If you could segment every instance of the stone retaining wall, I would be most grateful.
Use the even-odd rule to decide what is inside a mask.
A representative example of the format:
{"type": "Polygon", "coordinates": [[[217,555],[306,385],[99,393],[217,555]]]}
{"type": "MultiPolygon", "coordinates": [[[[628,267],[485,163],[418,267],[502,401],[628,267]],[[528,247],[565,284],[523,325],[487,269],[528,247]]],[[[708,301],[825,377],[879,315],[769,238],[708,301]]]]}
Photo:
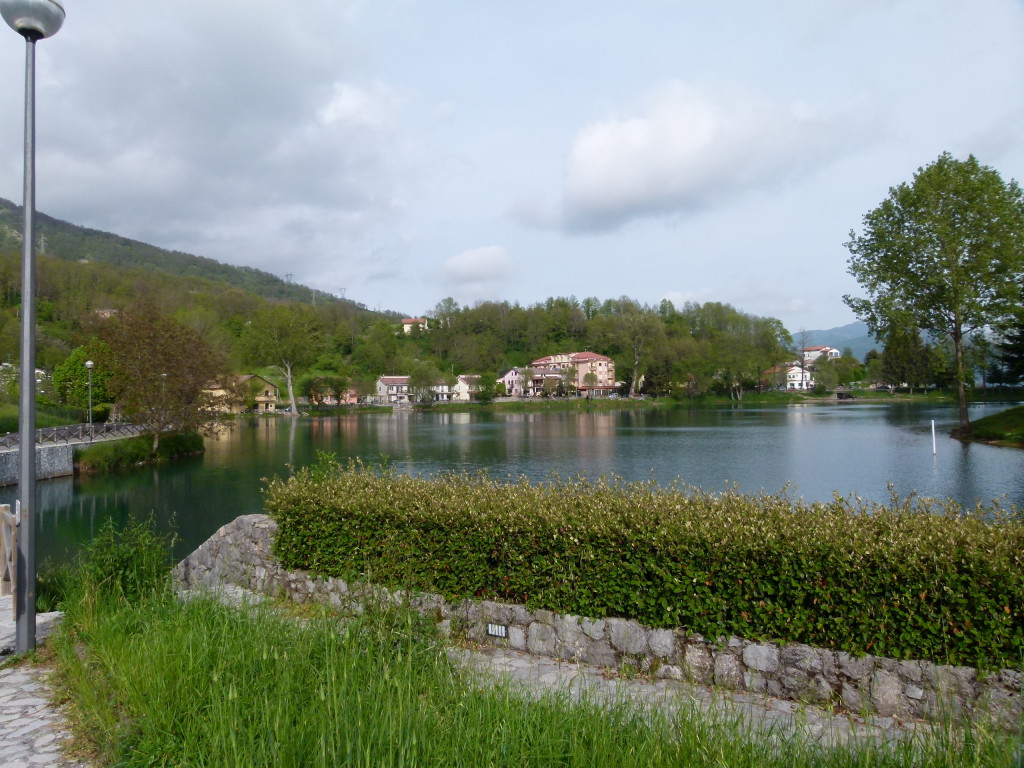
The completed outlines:
{"type": "MultiPolygon", "coordinates": [[[[74,447],[69,445],[36,446],[36,471],[37,479],[48,479],[73,475],[73,459],[74,447]]],[[[0,486],[14,485],[18,483],[20,467],[20,452],[17,448],[13,450],[0,452],[0,486]]]]}
{"type": "Polygon", "coordinates": [[[360,585],[283,570],[270,549],[277,523],[265,515],[246,515],[226,525],[176,567],[176,577],[185,587],[213,587],[229,583],[264,594],[301,601],[321,601],[358,610],[369,600],[407,601],[417,610],[436,617],[441,631],[480,642],[498,644],[537,655],[618,668],[626,664],[659,678],[671,678],[810,703],[838,705],[854,713],[931,719],[985,711],[1007,723],[1019,723],[1024,714],[1021,671],[1007,670],[981,675],[975,669],[836,652],[805,645],[754,642],[736,637],[710,639],[681,630],[647,628],[634,621],[616,618],[592,619],[540,610],[532,611],[521,605],[472,600],[452,604],[435,594],[408,596],[373,585],[360,585]]]}

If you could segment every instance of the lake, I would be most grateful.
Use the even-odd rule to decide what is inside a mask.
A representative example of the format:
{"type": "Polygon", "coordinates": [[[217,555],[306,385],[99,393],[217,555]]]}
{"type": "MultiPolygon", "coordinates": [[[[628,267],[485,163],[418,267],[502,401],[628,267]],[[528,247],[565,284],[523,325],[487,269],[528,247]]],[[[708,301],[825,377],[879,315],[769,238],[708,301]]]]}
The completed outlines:
{"type": "MultiPolygon", "coordinates": [[[[220,526],[240,514],[262,512],[261,480],[312,463],[320,450],[377,464],[385,460],[398,471],[426,475],[447,471],[484,472],[497,479],[525,476],[532,478],[614,475],[629,480],[674,481],[715,491],[734,486],[747,492],[788,490],[795,499],[829,500],[834,492],[879,501],[888,500],[890,483],[895,492],[954,499],[966,505],[999,499],[1024,507],[1024,450],[961,443],[948,437],[957,417],[952,405],[815,403],[778,407],[657,408],[591,412],[464,413],[390,412],[345,414],[298,419],[281,416],[246,417],[220,438],[207,440],[206,455],[100,477],[40,481],[36,539],[38,561],[66,559],[109,518],[121,524],[132,515],[154,515],[163,526],[173,526],[181,538],[175,553],[184,557],[220,526]],[[932,452],[931,421],[936,421],[937,453],[932,452]]],[[[972,418],[979,418],[1009,406],[1005,403],[972,405],[972,418]]],[[[13,503],[17,488],[0,488],[0,503],[13,503]]]]}

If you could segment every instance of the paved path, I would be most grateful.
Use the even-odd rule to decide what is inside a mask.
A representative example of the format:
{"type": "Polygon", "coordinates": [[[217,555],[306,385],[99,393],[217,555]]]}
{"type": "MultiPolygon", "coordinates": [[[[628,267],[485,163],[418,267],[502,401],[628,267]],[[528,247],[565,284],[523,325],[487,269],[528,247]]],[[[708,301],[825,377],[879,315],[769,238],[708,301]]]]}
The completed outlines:
{"type": "MultiPolygon", "coordinates": [[[[17,666],[0,669],[0,765],[4,768],[83,768],[81,763],[63,758],[62,745],[68,736],[61,713],[50,703],[50,689],[45,680],[46,670],[24,663],[17,666]]],[[[15,650],[15,622],[12,615],[12,596],[0,597],[0,663],[15,650]]],[[[37,638],[47,637],[60,613],[37,614],[37,638]]]]}
{"type": "MultiPolygon", "coordinates": [[[[841,715],[780,700],[745,694],[727,694],[670,680],[625,679],[610,677],[605,669],[594,666],[565,662],[497,648],[452,648],[449,656],[463,667],[480,673],[481,685],[494,678],[508,679],[528,696],[538,696],[548,691],[565,691],[574,701],[584,697],[591,701],[611,702],[626,698],[641,706],[662,708],[674,713],[682,708],[727,717],[742,717],[751,727],[787,733],[797,728],[825,745],[865,741],[888,742],[911,734],[915,726],[884,717],[870,722],[851,715],[841,715]]],[[[0,670],[0,767],[5,768],[86,768],[82,763],[67,759],[62,755],[62,743],[68,736],[60,711],[49,702],[50,690],[45,681],[45,670],[25,664],[0,670]]],[[[15,625],[11,613],[11,597],[1,597],[0,602],[0,655],[13,653],[15,625]]],[[[37,631],[43,638],[60,614],[38,614],[37,631]]],[[[236,589],[227,589],[224,597],[231,602],[247,602],[259,599],[236,589]]]]}

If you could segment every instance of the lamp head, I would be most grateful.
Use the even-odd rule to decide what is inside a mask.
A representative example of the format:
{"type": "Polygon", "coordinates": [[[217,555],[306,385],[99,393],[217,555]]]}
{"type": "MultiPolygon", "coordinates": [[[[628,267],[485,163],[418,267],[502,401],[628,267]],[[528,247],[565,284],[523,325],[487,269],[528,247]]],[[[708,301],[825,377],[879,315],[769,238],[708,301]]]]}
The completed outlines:
{"type": "Polygon", "coordinates": [[[91,370],[94,366],[94,362],[91,360],[87,360],[84,364],[86,368],[91,370]]]}
{"type": "Polygon", "coordinates": [[[10,27],[20,34],[31,40],[43,39],[54,35],[61,27],[65,18],[63,0],[0,0],[0,14],[10,27]]]}

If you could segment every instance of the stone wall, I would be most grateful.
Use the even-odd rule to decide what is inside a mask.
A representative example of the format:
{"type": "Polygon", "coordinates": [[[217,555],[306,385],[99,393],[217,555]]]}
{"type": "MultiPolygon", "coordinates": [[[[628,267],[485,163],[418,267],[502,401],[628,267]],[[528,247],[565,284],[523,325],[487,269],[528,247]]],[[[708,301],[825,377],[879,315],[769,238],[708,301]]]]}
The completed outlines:
{"type": "MultiPolygon", "coordinates": [[[[47,479],[73,475],[73,446],[67,445],[48,445],[36,447],[36,471],[37,479],[47,479]]],[[[13,485],[18,483],[20,451],[18,449],[0,452],[0,486],[13,485]]]]}
{"type": "Polygon", "coordinates": [[[731,690],[746,691],[809,703],[838,705],[854,713],[930,719],[985,711],[1008,723],[1018,723],[1024,715],[1021,672],[1012,669],[980,675],[975,669],[836,652],[805,645],[755,642],[736,637],[707,638],[678,629],[652,629],[622,618],[592,619],[540,610],[532,611],[520,605],[474,600],[451,604],[438,595],[405,595],[373,585],[360,585],[283,570],[270,550],[277,523],[265,515],[246,515],[224,526],[176,568],[176,578],[189,589],[234,584],[260,593],[301,601],[321,601],[358,611],[367,600],[406,601],[420,612],[436,617],[441,631],[479,642],[500,645],[538,655],[611,667],[627,665],[659,678],[673,678],[731,690]]]}

